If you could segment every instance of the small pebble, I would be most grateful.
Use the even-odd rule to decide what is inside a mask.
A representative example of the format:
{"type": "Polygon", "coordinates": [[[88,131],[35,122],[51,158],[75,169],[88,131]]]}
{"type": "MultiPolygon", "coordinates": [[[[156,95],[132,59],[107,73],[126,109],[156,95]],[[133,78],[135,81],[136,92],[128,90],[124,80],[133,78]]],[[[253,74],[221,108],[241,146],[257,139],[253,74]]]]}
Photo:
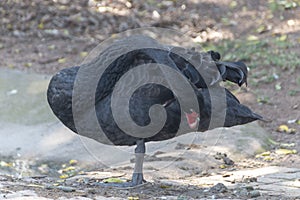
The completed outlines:
{"type": "Polygon", "coordinates": [[[52,185],[52,184],[47,184],[43,187],[46,189],[50,189],[48,190],[52,189],[55,189],[57,187],[52,185]]]}
{"type": "Polygon", "coordinates": [[[58,186],[57,188],[65,192],[72,192],[76,190],[74,187],[62,186],[58,186]]]}
{"type": "Polygon", "coordinates": [[[227,191],[228,190],[226,186],[224,184],[220,183],[217,184],[212,187],[211,187],[209,191],[212,192],[217,192],[222,193],[227,191]]]}
{"type": "Polygon", "coordinates": [[[256,190],[251,191],[249,193],[249,197],[252,198],[253,198],[261,196],[260,192],[256,190]]]}
{"type": "Polygon", "coordinates": [[[253,191],[254,190],[253,186],[245,186],[244,189],[246,189],[248,191],[253,191]]]}
{"type": "Polygon", "coordinates": [[[257,177],[251,177],[247,180],[250,182],[257,182],[257,177]]]}
{"type": "Polygon", "coordinates": [[[240,190],[240,192],[239,190],[237,194],[240,196],[244,197],[248,196],[249,193],[248,193],[247,189],[244,188],[240,190]]]}
{"type": "Polygon", "coordinates": [[[96,192],[98,191],[94,188],[89,188],[87,191],[87,193],[94,194],[98,193],[96,192]]]}
{"type": "Polygon", "coordinates": [[[0,177],[0,181],[7,181],[8,179],[4,177],[0,177]]]}
{"type": "Polygon", "coordinates": [[[226,165],[234,165],[234,161],[227,157],[224,157],[223,160],[226,165]]]}

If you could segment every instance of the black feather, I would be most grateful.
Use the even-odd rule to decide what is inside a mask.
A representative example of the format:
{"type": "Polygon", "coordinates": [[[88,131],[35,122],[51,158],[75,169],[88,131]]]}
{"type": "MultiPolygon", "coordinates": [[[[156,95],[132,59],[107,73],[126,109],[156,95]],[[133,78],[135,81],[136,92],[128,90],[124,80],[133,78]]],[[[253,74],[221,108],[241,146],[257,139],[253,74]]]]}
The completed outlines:
{"type": "MultiPolygon", "coordinates": [[[[173,52],[168,51],[169,47],[165,49],[148,48],[131,51],[121,56],[108,66],[97,85],[93,108],[82,109],[82,120],[87,122],[85,127],[79,128],[87,131],[78,131],[75,125],[72,106],[74,83],[80,67],[91,67],[100,60],[99,56],[93,62],[80,66],[64,69],[54,75],[50,82],[47,93],[48,102],[52,110],[62,123],[73,131],[101,142],[103,142],[100,136],[96,134],[97,129],[88,123],[89,119],[84,117],[89,112],[93,109],[95,109],[98,121],[105,135],[113,144],[120,145],[134,145],[139,138],[126,134],[119,128],[112,115],[111,101],[112,93],[117,82],[125,73],[142,63],[157,63],[166,65],[183,74],[190,83],[193,88],[198,100],[200,116],[200,120],[198,128],[199,131],[204,131],[214,127],[209,126],[211,121],[212,113],[211,92],[215,90],[223,91],[225,95],[225,99],[219,98],[216,102],[225,102],[225,107],[219,109],[221,114],[225,109],[226,116],[223,124],[217,125],[228,127],[247,123],[261,118],[262,117],[254,113],[248,108],[240,103],[236,97],[228,91],[218,85],[218,81],[228,80],[241,85],[247,82],[247,68],[243,63],[237,62],[219,62],[220,56],[217,52],[213,53],[199,53],[187,50],[185,54],[193,59],[186,59],[173,52]],[[194,67],[193,62],[208,55],[213,56],[213,61],[202,62],[203,69],[207,69],[203,75],[194,67]],[[215,62],[217,66],[216,70],[208,68],[215,62]]],[[[169,88],[155,83],[149,83],[137,89],[130,98],[129,107],[130,116],[138,126],[145,126],[150,123],[149,110],[153,105],[158,104],[165,107],[167,118],[166,122],[161,130],[153,136],[145,138],[145,141],[158,141],[172,138],[176,136],[181,122],[182,111],[189,112],[186,108],[182,107],[179,103],[178,98],[169,88]]],[[[81,102],[75,106],[83,105],[89,98],[83,97],[81,102]]],[[[86,80],[94,79],[94,77],[86,77],[86,80]]]]}

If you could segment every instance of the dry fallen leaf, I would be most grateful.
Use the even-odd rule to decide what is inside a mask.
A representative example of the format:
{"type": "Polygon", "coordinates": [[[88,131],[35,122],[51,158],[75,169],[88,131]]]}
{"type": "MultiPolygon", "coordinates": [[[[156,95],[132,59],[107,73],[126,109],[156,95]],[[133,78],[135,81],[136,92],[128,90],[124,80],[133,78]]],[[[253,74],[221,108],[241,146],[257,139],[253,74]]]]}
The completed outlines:
{"type": "Polygon", "coordinates": [[[278,149],[274,152],[277,154],[282,155],[297,154],[297,150],[283,149],[278,149]]]}
{"type": "Polygon", "coordinates": [[[38,28],[40,29],[44,29],[44,23],[42,22],[38,24],[38,28]]]}
{"type": "Polygon", "coordinates": [[[280,147],[293,147],[297,144],[294,143],[280,143],[280,147]]]}
{"type": "Polygon", "coordinates": [[[220,169],[225,169],[226,167],[226,166],[222,164],[222,165],[219,166],[220,169]]]}
{"type": "Polygon", "coordinates": [[[82,52],[80,52],[80,56],[82,57],[86,57],[88,54],[88,52],[84,51],[82,52]]]}
{"type": "Polygon", "coordinates": [[[73,159],[69,161],[70,166],[71,165],[75,165],[78,164],[78,161],[73,159]]]}
{"type": "Polygon", "coordinates": [[[288,20],[287,23],[289,26],[294,26],[296,23],[296,21],[292,19],[290,20],[288,20]]]}
{"type": "Polygon", "coordinates": [[[280,132],[287,132],[289,129],[287,125],[280,125],[277,130],[280,132]]]}
{"type": "Polygon", "coordinates": [[[266,156],[262,159],[265,161],[273,161],[274,159],[274,158],[270,156],[266,156]]]}
{"type": "Polygon", "coordinates": [[[258,37],[254,35],[249,35],[251,36],[248,36],[247,40],[250,41],[255,41],[260,39],[258,37]]]}
{"type": "Polygon", "coordinates": [[[233,9],[233,8],[237,7],[238,4],[237,1],[231,1],[231,4],[230,2],[229,7],[233,9]]]}
{"type": "Polygon", "coordinates": [[[264,152],[259,155],[263,156],[270,156],[271,152],[269,151],[265,152],[264,152]]]}
{"type": "Polygon", "coordinates": [[[4,161],[0,161],[0,167],[12,167],[13,165],[13,163],[8,163],[4,161]]]}
{"type": "Polygon", "coordinates": [[[271,152],[269,151],[265,151],[267,152],[264,152],[255,156],[255,158],[260,158],[264,161],[271,161],[275,159],[271,156],[271,152]]]}
{"type": "Polygon", "coordinates": [[[137,197],[130,196],[129,195],[128,200],[139,200],[139,197],[135,196],[137,197]]]}
{"type": "Polygon", "coordinates": [[[124,180],[117,178],[106,178],[108,179],[104,179],[103,182],[106,183],[123,183],[124,181],[124,180]]]}
{"type": "Polygon", "coordinates": [[[75,167],[73,166],[69,166],[71,167],[67,167],[63,169],[62,168],[62,172],[67,172],[75,170],[75,167]]]}
{"type": "Polygon", "coordinates": [[[26,186],[30,187],[43,188],[45,187],[42,185],[34,184],[30,184],[26,186]]]}
{"type": "Polygon", "coordinates": [[[58,58],[58,63],[60,63],[61,64],[66,62],[66,58],[60,58],[59,60],[58,58]]]}
{"type": "Polygon", "coordinates": [[[277,90],[281,90],[282,89],[281,84],[282,83],[277,83],[275,86],[276,91],[277,90]]]}
{"type": "Polygon", "coordinates": [[[256,30],[256,32],[260,34],[266,32],[267,30],[267,26],[263,24],[259,26],[256,30]]]}
{"type": "Polygon", "coordinates": [[[53,50],[57,47],[54,45],[49,45],[48,48],[49,50],[53,50]]]}
{"type": "Polygon", "coordinates": [[[160,185],[160,188],[165,189],[172,187],[169,185],[160,185]]]}
{"type": "Polygon", "coordinates": [[[32,65],[32,63],[30,62],[26,63],[25,62],[25,67],[31,67],[32,65]]]}
{"type": "Polygon", "coordinates": [[[64,175],[58,176],[60,177],[58,178],[65,179],[69,177],[67,174],[62,174],[64,175]]]}
{"type": "Polygon", "coordinates": [[[292,128],[290,128],[286,125],[280,125],[277,129],[277,131],[282,132],[293,134],[296,133],[296,129],[292,128]]]}
{"type": "Polygon", "coordinates": [[[280,40],[278,41],[286,41],[287,39],[287,35],[285,34],[283,35],[282,35],[276,39],[280,40]]]}

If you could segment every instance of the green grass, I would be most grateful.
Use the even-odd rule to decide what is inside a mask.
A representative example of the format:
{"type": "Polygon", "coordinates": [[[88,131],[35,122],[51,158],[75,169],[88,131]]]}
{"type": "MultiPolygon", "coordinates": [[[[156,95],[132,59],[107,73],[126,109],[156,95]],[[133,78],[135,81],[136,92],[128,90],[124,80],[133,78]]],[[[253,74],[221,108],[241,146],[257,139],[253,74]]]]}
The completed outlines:
{"type": "Polygon", "coordinates": [[[276,11],[281,10],[292,9],[298,7],[300,5],[300,1],[298,0],[269,0],[269,6],[272,12],[278,12],[276,11]]]}
{"type": "Polygon", "coordinates": [[[293,52],[292,48],[295,46],[284,37],[280,37],[276,38],[271,38],[259,40],[255,38],[249,38],[249,40],[227,40],[216,43],[212,43],[204,44],[204,49],[209,50],[211,49],[220,52],[222,56],[222,60],[227,61],[235,61],[240,60],[246,62],[250,69],[260,67],[271,67],[280,68],[284,70],[294,70],[300,66],[300,60],[299,53],[293,52]]]}

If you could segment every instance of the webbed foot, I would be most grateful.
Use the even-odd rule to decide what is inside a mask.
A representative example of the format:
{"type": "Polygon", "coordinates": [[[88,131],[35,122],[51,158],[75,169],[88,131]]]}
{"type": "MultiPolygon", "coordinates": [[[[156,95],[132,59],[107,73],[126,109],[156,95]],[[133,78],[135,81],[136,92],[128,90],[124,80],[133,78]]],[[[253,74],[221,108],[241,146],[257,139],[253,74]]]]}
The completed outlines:
{"type": "Polygon", "coordinates": [[[130,188],[142,185],[146,183],[146,182],[143,177],[143,174],[141,173],[133,173],[132,178],[132,180],[128,182],[118,183],[106,183],[102,182],[94,183],[94,185],[106,187],[110,187],[123,188],[130,188]]]}

